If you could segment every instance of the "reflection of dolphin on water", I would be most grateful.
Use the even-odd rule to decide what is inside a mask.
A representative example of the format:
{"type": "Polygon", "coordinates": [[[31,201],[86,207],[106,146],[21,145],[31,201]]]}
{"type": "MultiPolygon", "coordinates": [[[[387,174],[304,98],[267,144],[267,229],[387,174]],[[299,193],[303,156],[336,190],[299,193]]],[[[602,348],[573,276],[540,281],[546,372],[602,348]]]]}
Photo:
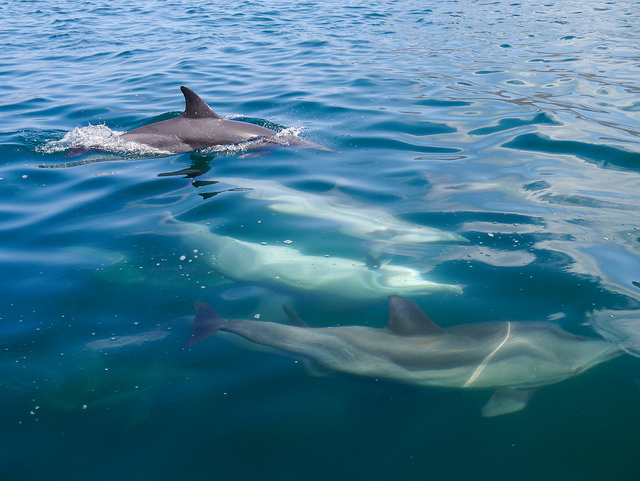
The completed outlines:
{"type": "MultiPolygon", "coordinates": [[[[212,110],[196,93],[182,85],[181,89],[185,99],[185,112],[179,117],[154,123],[126,132],[120,136],[121,139],[147,145],[163,151],[174,153],[187,152],[217,145],[234,144],[254,139],[262,139],[269,140],[277,135],[276,131],[250,123],[223,119],[212,110]]],[[[298,146],[330,151],[330,149],[294,136],[293,141],[298,146]]]]}
{"type": "Polygon", "coordinates": [[[223,320],[210,306],[197,302],[192,337],[182,347],[187,348],[221,330],[239,335],[251,341],[303,356],[332,371],[435,387],[496,390],[482,412],[482,416],[489,417],[514,412],[524,408],[537,388],[569,379],[622,353],[616,346],[606,341],[575,336],[548,322],[492,322],[467,324],[444,328],[437,326],[413,301],[397,296],[389,296],[389,325],[381,329],[358,326],[313,328],[246,320],[223,320]]]}
{"type": "Polygon", "coordinates": [[[447,241],[467,241],[463,237],[457,234],[408,222],[396,217],[381,207],[367,207],[343,201],[335,196],[308,193],[287,187],[275,181],[234,178],[220,178],[219,181],[247,191],[243,195],[248,198],[269,201],[269,207],[277,212],[326,220],[340,225],[339,231],[347,235],[364,239],[400,243],[423,243],[447,241]]]}
{"type": "Polygon", "coordinates": [[[200,257],[220,274],[232,280],[321,297],[333,301],[362,302],[381,301],[391,294],[414,295],[422,295],[437,291],[446,291],[461,294],[462,290],[458,285],[441,284],[424,279],[417,270],[404,266],[384,264],[371,268],[364,262],[346,258],[305,255],[293,247],[284,245],[263,245],[214,234],[205,225],[189,224],[192,228],[184,236],[184,242],[204,255],[200,257]]]}

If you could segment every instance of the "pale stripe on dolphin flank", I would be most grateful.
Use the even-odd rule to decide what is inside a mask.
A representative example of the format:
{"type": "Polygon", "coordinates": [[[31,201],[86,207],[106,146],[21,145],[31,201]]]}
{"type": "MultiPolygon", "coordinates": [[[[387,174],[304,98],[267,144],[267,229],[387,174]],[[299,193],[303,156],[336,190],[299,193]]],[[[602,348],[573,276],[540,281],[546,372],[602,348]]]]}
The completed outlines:
{"type": "Polygon", "coordinates": [[[506,343],[509,338],[510,333],[511,329],[511,322],[506,322],[507,330],[505,338],[501,341],[499,345],[487,356],[475,370],[472,375],[462,387],[467,387],[471,385],[477,378],[482,372],[486,366],[491,360],[502,346],[506,343]]]}

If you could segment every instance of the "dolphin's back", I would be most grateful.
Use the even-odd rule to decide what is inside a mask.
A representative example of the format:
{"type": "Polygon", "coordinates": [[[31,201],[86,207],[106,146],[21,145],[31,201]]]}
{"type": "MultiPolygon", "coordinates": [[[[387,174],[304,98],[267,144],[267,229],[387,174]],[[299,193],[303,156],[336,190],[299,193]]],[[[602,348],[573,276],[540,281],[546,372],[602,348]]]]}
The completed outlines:
{"type": "Polygon", "coordinates": [[[157,149],[177,153],[192,151],[216,145],[224,145],[237,143],[258,137],[270,137],[276,135],[276,131],[253,124],[244,122],[224,120],[217,114],[193,91],[183,86],[181,89],[185,98],[185,110],[182,115],[176,118],[153,123],[124,133],[120,137],[125,140],[148,145],[157,149]]]}
{"type": "Polygon", "coordinates": [[[211,118],[195,119],[183,116],[158,122],[132,130],[121,135],[122,139],[149,145],[160,150],[164,150],[178,153],[201,149],[211,146],[233,144],[254,138],[275,136],[275,131],[250,123],[211,118]]]}

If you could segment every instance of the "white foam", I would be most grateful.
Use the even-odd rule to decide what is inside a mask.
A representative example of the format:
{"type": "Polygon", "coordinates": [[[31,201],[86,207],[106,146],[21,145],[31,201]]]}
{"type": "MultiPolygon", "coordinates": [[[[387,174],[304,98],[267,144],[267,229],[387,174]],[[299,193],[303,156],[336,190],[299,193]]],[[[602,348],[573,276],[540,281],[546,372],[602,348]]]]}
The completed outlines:
{"type": "Polygon", "coordinates": [[[42,152],[49,154],[75,149],[97,150],[128,155],[167,155],[171,153],[151,147],[147,145],[125,140],[120,137],[123,132],[115,131],[103,124],[97,125],[89,125],[85,127],[77,127],[64,135],[62,139],[49,141],[43,146],[38,149],[42,152]]]}
{"type": "Polygon", "coordinates": [[[232,144],[216,145],[202,149],[201,152],[206,153],[212,153],[225,152],[231,154],[250,151],[270,144],[274,144],[285,147],[301,143],[299,135],[303,128],[291,127],[283,130],[272,136],[260,136],[240,142],[232,144]]]}

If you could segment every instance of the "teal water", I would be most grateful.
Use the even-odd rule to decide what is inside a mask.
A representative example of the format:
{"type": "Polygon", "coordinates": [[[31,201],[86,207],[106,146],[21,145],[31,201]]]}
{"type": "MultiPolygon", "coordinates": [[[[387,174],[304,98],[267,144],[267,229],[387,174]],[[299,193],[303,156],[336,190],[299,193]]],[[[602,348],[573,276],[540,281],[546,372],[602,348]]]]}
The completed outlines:
{"type": "Polygon", "coordinates": [[[606,479],[635,480],[640,474],[640,360],[627,354],[568,381],[542,388],[522,412],[483,419],[479,411],[491,395],[485,391],[443,391],[349,377],[312,377],[296,359],[216,337],[185,352],[177,350],[190,334],[194,301],[207,301],[226,316],[280,321],[283,298],[312,326],[386,325],[385,298],[370,301],[232,279],[212,269],[206,244],[194,245],[189,224],[207,225],[213,232],[259,245],[288,246],[315,258],[345,258],[361,264],[372,252],[384,262],[416,269],[431,281],[461,286],[464,293],[440,292],[413,298],[442,326],[492,320],[547,320],[577,334],[598,337],[588,322],[595,316],[600,330],[637,355],[638,337],[607,320],[634,316],[640,306],[640,183],[640,6],[639,2],[571,1],[531,2],[266,2],[88,2],[20,0],[0,3],[0,357],[0,479],[168,480],[173,479],[268,480],[384,479],[565,481],[606,479]],[[178,114],[183,108],[180,84],[197,91],[220,115],[295,133],[336,152],[289,148],[251,154],[235,147],[168,156],[110,148],[114,134],[178,114]],[[271,181],[301,193],[338,199],[349,210],[383,209],[404,221],[466,238],[426,244],[377,242],[345,234],[334,221],[278,212],[246,190],[257,181],[271,181]],[[77,158],[64,157],[78,138],[102,149],[77,158]],[[192,168],[193,175],[159,175],[192,168]]]}

